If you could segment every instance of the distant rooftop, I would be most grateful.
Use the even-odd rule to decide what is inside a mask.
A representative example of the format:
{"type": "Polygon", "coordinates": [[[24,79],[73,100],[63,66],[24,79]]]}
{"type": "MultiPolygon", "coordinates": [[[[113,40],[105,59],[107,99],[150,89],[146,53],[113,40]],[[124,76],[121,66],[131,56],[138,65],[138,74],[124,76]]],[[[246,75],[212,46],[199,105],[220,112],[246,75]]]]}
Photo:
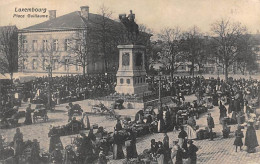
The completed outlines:
{"type": "MultiPolygon", "coordinates": [[[[39,31],[54,30],[58,30],[77,29],[81,29],[87,27],[85,26],[91,27],[95,27],[99,21],[100,22],[101,22],[103,18],[101,15],[89,13],[88,19],[85,18],[81,16],[81,12],[79,11],[75,11],[68,14],[60,16],[56,18],[48,20],[44,22],[22,29],[21,31],[39,31]]],[[[123,27],[121,23],[114,21],[110,19],[106,18],[108,22],[118,26],[119,27],[123,27]]]]}

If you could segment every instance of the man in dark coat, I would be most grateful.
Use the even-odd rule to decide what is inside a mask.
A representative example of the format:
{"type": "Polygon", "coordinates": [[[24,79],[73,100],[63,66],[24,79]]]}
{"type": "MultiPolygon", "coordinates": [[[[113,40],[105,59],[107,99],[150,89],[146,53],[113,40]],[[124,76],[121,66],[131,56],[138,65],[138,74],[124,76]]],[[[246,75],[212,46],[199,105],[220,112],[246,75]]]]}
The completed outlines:
{"type": "Polygon", "coordinates": [[[256,132],[253,126],[253,122],[250,122],[250,126],[247,129],[245,139],[245,146],[247,146],[248,147],[247,152],[250,153],[254,153],[255,151],[255,147],[259,146],[256,134],[256,132]]]}
{"type": "Polygon", "coordinates": [[[210,136],[210,140],[213,140],[213,134],[212,129],[213,129],[215,125],[214,124],[214,120],[211,116],[211,113],[208,113],[207,122],[209,130],[210,136]]]}
{"type": "Polygon", "coordinates": [[[188,142],[188,152],[187,152],[190,159],[190,164],[196,164],[197,160],[197,154],[196,153],[198,150],[197,146],[194,145],[192,140],[188,140],[187,144],[188,142]]]}

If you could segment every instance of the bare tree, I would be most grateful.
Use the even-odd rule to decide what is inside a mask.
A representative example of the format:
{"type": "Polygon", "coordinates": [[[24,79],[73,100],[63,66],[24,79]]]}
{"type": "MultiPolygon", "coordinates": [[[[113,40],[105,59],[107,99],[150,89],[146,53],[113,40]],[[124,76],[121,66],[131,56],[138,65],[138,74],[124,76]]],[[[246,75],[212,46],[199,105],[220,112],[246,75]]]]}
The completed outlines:
{"type": "Polygon", "coordinates": [[[27,40],[26,41],[26,37],[27,36],[23,35],[23,33],[20,33],[18,36],[18,70],[23,72],[27,67],[28,65],[28,57],[27,52],[28,54],[28,49],[23,46],[25,46],[24,44],[27,40]]]}
{"type": "Polygon", "coordinates": [[[1,53],[0,60],[0,73],[3,74],[8,73],[10,76],[11,82],[13,79],[13,75],[16,70],[17,72],[18,52],[18,37],[17,28],[14,26],[5,26],[0,28],[0,55],[1,53]]]}
{"type": "Polygon", "coordinates": [[[252,72],[252,71],[257,69],[256,56],[256,52],[254,51],[256,46],[255,44],[256,44],[251,36],[252,35],[246,34],[241,37],[238,48],[239,50],[237,60],[237,66],[240,70],[243,75],[245,72],[246,71],[252,72]]]}
{"type": "Polygon", "coordinates": [[[196,63],[199,67],[199,72],[203,66],[203,63],[206,59],[206,52],[205,54],[206,48],[206,41],[203,36],[198,27],[195,26],[185,33],[185,42],[184,49],[186,50],[186,54],[185,56],[187,61],[191,62],[191,65],[189,65],[190,69],[190,74],[194,76],[194,72],[196,67],[195,65],[196,63]]]}
{"type": "Polygon", "coordinates": [[[163,29],[159,35],[159,38],[162,42],[162,50],[159,54],[160,58],[160,63],[162,63],[166,69],[170,70],[170,74],[172,79],[173,79],[173,75],[176,70],[180,65],[180,63],[178,63],[182,60],[183,54],[182,47],[183,41],[182,36],[183,38],[183,34],[181,31],[179,27],[173,28],[175,29],[167,28],[163,29]]]}
{"type": "Polygon", "coordinates": [[[243,35],[246,31],[246,28],[239,23],[233,23],[228,20],[221,19],[220,21],[217,21],[213,24],[211,29],[214,35],[213,40],[213,46],[216,50],[216,53],[214,53],[219,62],[223,64],[225,76],[225,80],[228,80],[228,70],[229,66],[233,65],[237,60],[239,50],[238,45],[239,47],[239,41],[243,35]]]}
{"type": "Polygon", "coordinates": [[[77,31],[74,37],[70,40],[69,47],[68,47],[70,52],[71,51],[75,56],[74,62],[73,63],[78,65],[82,67],[83,75],[84,77],[86,74],[86,70],[88,65],[95,62],[94,54],[97,53],[98,43],[93,35],[93,33],[92,29],[86,26],[84,26],[86,27],[82,30],[77,31]]]}

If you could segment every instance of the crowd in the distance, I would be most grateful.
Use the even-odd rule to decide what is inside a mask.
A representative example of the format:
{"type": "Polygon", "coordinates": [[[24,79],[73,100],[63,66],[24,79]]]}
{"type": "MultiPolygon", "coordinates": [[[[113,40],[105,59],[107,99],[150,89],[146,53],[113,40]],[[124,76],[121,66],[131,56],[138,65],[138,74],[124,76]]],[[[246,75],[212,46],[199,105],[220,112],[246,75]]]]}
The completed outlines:
{"type": "MultiPolygon", "coordinates": [[[[202,130],[197,126],[196,121],[201,113],[206,112],[210,106],[219,106],[219,122],[223,128],[223,137],[226,138],[230,132],[229,124],[237,124],[238,128],[235,132],[235,136],[234,145],[241,148],[245,144],[249,153],[255,152],[258,144],[255,128],[259,127],[259,118],[254,108],[259,106],[260,90],[260,84],[258,80],[232,79],[226,81],[218,79],[208,79],[196,77],[195,78],[187,77],[175,77],[172,81],[166,78],[161,81],[162,89],[170,92],[175,106],[163,105],[158,111],[152,110],[148,112],[144,109],[137,112],[133,121],[127,117],[122,120],[118,120],[113,132],[107,132],[100,126],[95,134],[93,128],[87,127],[89,130],[88,134],[81,133],[77,143],[73,143],[78,148],[72,150],[70,146],[65,148],[65,155],[62,154],[63,150],[59,135],[50,135],[50,153],[55,160],[59,162],[73,163],[80,161],[84,164],[96,159],[101,163],[107,163],[107,156],[111,151],[115,160],[126,158],[128,161],[132,159],[156,161],[160,164],[164,164],[169,162],[180,163],[184,160],[188,160],[192,163],[196,163],[197,159],[196,153],[199,149],[193,142],[197,139],[205,139],[214,140],[216,133],[214,130],[216,122],[213,118],[210,113],[208,113],[206,129],[202,130]],[[143,135],[152,133],[164,133],[164,137],[162,141],[151,140],[151,147],[146,151],[139,153],[136,146],[137,138],[143,135]],[[191,102],[185,102],[185,95],[189,94],[195,94],[198,99],[191,102]],[[178,132],[177,138],[169,139],[167,132],[174,131],[178,132]],[[244,135],[241,129],[246,128],[245,139],[245,143],[241,142],[244,135]],[[204,99],[208,97],[212,100],[207,101],[204,99]],[[171,148],[170,140],[174,140],[171,148]],[[122,150],[126,148],[126,154],[122,150]]],[[[73,125],[74,121],[80,124],[75,118],[69,118],[69,124],[73,125]]],[[[85,114],[81,123],[88,122],[88,119],[85,114]]],[[[14,138],[14,144],[20,138],[18,134],[14,138]]],[[[151,85],[158,85],[158,81],[152,81],[151,85]]],[[[77,78],[71,78],[75,81],[77,84],[77,78]]],[[[98,86],[105,87],[106,85],[99,84],[98,86]]],[[[18,150],[19,145],[14,148],[18,150]]]]}

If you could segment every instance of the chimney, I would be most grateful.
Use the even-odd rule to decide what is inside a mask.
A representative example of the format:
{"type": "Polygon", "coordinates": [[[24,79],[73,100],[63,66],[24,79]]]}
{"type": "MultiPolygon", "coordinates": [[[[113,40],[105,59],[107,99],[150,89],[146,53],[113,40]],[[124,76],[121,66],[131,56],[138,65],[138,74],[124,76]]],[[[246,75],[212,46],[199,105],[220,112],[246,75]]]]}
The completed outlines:
{"type": "Polygon", "coordinates": [[[56,17],[56,10],[49,10],[49,20],[55,19],[56,17]]]}
{"type": "Polygon", "coordinates": [[[81,9],[81,16],[87,19],[88,19],[89,15],[89,6],[82,6],[80,7],[81,9]]]}

